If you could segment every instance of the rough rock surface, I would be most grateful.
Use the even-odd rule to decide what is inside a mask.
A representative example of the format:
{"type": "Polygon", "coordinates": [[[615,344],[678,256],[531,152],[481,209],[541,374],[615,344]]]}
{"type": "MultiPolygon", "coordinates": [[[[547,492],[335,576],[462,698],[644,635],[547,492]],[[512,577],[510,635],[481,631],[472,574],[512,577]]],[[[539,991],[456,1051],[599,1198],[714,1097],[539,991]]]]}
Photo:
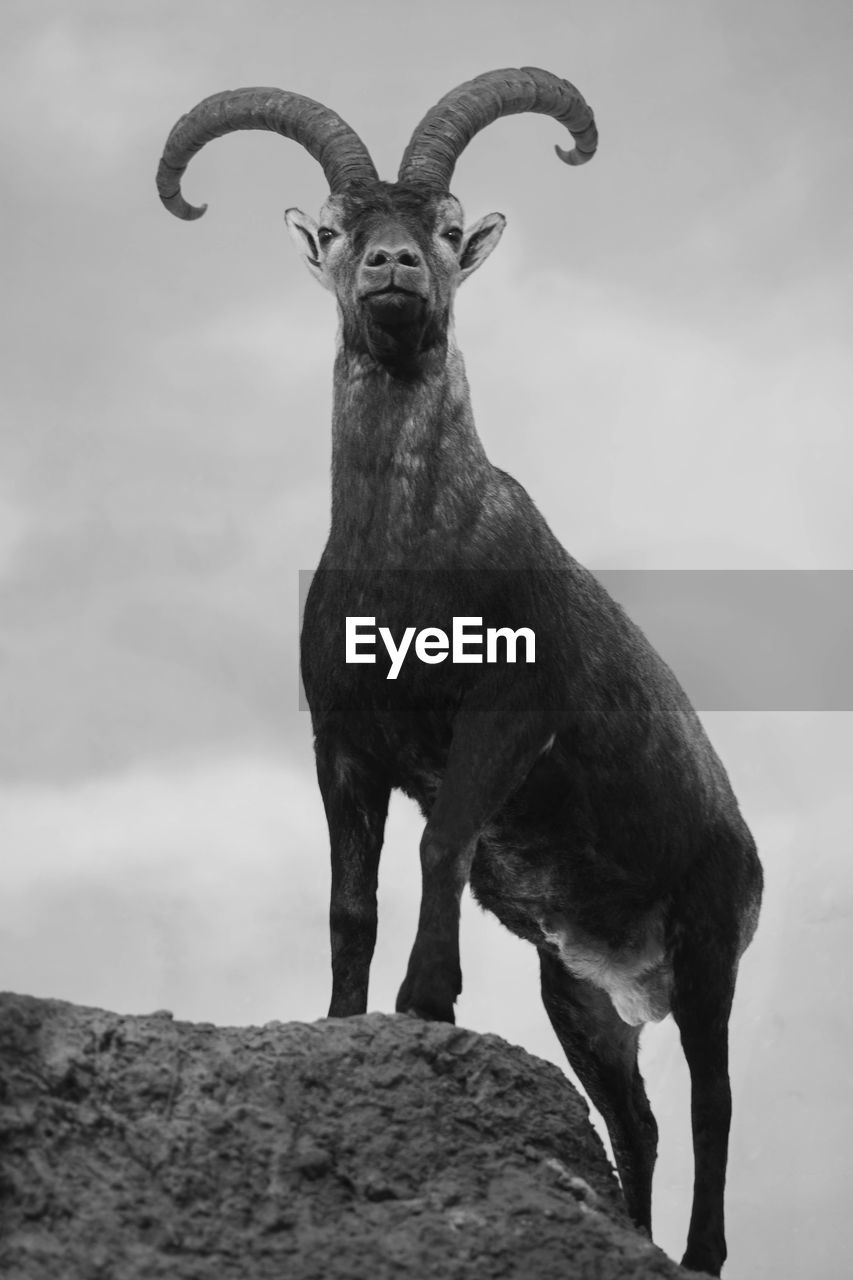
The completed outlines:
{"type": "Polygon", "coordinates": [[[408,1277],[611,1280],[687,1275],[631,1227],[612,1171],[578,1094],[558,1069],[498,1039],[442,1024],[375,1014],[353,1019],[232,1029],[174,1022],[168,1013],[129,1017],[30,997],[0,996],[0,1273],[8,1280],[209,1280],[362,1280],[408,1277]]]}

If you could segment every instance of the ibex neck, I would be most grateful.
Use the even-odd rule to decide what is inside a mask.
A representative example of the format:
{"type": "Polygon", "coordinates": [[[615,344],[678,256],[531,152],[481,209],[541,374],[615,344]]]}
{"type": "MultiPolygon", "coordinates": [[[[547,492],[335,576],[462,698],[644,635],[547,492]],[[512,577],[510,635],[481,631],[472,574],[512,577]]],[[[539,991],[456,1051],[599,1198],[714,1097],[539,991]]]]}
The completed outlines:
{"type": "Polygon", "coordinates": [[[491,469],[474,425],[461,353],[452,346],[425,374],[411,381],[397,379],[370,357],[339,349],[335,366],[333,417],[332,524],[326,558],[338,566],[430,567],[432,548],[443,549],[444,560],[455,534],[474,519],[491,469]]]}

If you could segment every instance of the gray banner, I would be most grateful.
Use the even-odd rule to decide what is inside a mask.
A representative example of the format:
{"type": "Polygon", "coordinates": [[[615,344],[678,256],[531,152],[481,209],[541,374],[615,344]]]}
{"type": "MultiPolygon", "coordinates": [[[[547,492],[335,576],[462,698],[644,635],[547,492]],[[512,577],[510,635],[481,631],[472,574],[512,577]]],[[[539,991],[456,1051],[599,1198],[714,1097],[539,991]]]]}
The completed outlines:
{"type": "MultiPolygon", "coordinates": [[[[853,711],[853,570],[605,570],[594,574],[639,626],[672,669],[697,709],[708,711],[853,711]]],[[[313,571],[299,571],[300,623],[311,578],[313,571]]],[[[299,706],[308,708],[300,678],[299,706]]]]}

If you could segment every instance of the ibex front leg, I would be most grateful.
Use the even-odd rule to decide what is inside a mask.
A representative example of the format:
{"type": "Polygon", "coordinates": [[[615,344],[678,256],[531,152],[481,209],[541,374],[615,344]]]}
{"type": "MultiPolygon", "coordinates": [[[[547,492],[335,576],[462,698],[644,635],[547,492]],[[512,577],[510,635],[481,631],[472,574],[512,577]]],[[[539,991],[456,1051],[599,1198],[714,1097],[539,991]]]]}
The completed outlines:
{"type": "Polygon", "coordinates": [[[405,977],[397,998],[396,1009],[433,1020],[454,1022],[454,1004],[462,986],[459,952],[459,920],[461,895],[468,879],[477,841],[485,825],[523,781],[553,732],[546,710],[547,702],[530,682],[520,682],[499,696],[492,686],[467,698],[455,720],[445,775],[421,840],[422,894],[418,928],[405,977]]]}
{"type": "Polygon", "coordinates": [[[367,1006],[369,974],[377,933],[377,890],[378,870],[390,793],[390,785],[337,734],[318,734],[315,746],[318,778],[330,833],[332,879],[330,909],[330,921],[333,985],[329,1016],[342,1017],[365,1013],[367,1006]]]}

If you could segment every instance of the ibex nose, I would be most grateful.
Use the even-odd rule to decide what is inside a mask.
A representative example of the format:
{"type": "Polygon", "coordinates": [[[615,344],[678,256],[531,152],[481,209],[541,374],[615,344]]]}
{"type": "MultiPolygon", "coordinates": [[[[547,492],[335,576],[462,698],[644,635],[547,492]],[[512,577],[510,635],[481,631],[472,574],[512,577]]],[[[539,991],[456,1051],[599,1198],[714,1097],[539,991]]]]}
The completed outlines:
{"type": "Polygon", "coordinates": [[[369,267],[378,267],[388,265],[397,265],[414,268],[421,266],[421,259],[415,247],[409,244],[395,247],[385,246],[377,246],[370,249],[366,255],[365,265],[369,267]]]}

